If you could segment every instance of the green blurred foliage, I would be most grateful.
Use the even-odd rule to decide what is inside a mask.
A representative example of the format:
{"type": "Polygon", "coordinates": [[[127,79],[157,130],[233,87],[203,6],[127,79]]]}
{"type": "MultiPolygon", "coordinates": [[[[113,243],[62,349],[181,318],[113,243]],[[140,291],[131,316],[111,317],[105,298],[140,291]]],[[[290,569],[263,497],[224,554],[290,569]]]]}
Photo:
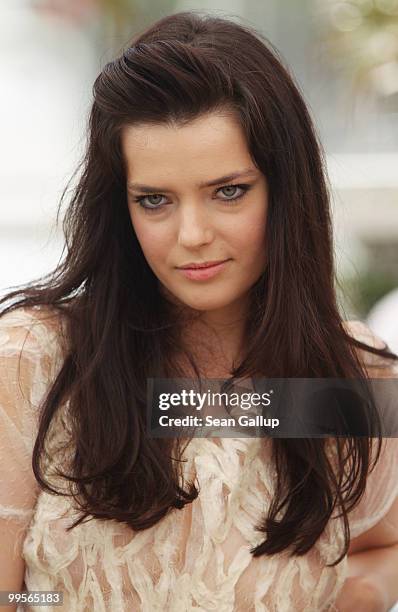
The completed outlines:
{"type": "Polygon", "coordinates": [[[377,97],[387,97],[398,92],[398,0],[328,0],[325,23],[327,31],[322,31],[322,44],[326,45],[327,55],[332,58],[339,71],[345,73],[353,83],[355,90],[373,94],[377,97]]]}
{"type": "Polygon", "coordinates": [[[398,286],[398,279],[396,275],[386,273],[382,274],[373,270],[366,270],[353,277],[347,278],[342,280],[338,289],[339,301],[344,307],[357,316],[365,318],[373,306],[385,295],[394,289],[398,286]]]}

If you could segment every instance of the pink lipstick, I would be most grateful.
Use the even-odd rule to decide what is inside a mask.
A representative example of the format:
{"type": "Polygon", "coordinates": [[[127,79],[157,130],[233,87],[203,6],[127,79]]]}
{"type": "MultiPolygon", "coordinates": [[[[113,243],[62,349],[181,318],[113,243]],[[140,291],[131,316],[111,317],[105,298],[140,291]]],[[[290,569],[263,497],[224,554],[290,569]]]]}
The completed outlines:
{"type": "Polygon", "coordinates": [[[192,280],[206,280],[213,277],[222,271],[225,267],[229,260],[223,260],[225,261],[213,262],[206,262],[202,264],[197,264],[191,263],[178,268],[186,277],[192,280]]]}

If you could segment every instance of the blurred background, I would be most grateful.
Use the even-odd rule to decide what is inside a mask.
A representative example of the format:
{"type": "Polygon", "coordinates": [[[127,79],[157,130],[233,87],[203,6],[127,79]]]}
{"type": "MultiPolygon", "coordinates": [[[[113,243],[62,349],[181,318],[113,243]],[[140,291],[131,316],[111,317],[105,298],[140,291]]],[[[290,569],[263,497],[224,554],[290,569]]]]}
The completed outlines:
{"type": "Polygon", "coordinates": [[[398,349],[398,0],[201,0],[145,0],[0,0],[0,70],[2,93],[0,100],[1,154],[0,173],[0,293],[11,287],[37,278],[55,267],[61,255],[63,240],[61,229],[54,224],[60,197],[82,154],[85,128],[93,81],[103,65],[125,46],[132,34],[143,29],[157,18],[183,9],[200,9],[255,25],[279,50],[296,77],[313,116],[325,149],[333,196],[333,212],[339,301],[345,317],[367,320],[394,350],[398,349]]]}

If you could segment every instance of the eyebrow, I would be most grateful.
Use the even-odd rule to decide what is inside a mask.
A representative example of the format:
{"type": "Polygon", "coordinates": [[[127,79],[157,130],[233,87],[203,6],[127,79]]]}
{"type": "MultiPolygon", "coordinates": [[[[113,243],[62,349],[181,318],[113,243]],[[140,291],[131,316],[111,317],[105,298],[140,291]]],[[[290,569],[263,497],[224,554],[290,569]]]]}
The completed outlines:
{"type": "MultiPolygon", "coordinates": [[[[237,178],[245,176],[252,176],[257,175],[258,171],[250,168],[239,172],[234,172],[212,180],[208,182],[202,182],[198,184],[198,188],[203,188],[217,185],[222,183],[226,183],[237,178]]],[[[152,186],[136,183],[131,182],[126,186],[131,190],[135,190],[140,191],[145,193],[160,192],[170,192],[171,190],[161,186],[152,186]]]]}

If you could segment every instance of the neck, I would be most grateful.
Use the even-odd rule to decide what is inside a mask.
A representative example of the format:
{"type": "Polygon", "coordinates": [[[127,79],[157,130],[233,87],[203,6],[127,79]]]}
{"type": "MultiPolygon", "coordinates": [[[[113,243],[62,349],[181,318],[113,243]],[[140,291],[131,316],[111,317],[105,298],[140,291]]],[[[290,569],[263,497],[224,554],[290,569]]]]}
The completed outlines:
{"type": "Polygon", "coordinates": [[[208,372],[212,372],[214,377],[226,377],[233,367],[237,365],[241,357],[245,342],[245,337],[247,310],[247,302],[241,302],[237,304],[232,304],[221,309],[199,312],[195,310],[183,325],[183,333],[184,343],[189,351],[193,354],[200,367],[208,372]],[[223,374],[214,374],[215,371],[223,374]]]}

